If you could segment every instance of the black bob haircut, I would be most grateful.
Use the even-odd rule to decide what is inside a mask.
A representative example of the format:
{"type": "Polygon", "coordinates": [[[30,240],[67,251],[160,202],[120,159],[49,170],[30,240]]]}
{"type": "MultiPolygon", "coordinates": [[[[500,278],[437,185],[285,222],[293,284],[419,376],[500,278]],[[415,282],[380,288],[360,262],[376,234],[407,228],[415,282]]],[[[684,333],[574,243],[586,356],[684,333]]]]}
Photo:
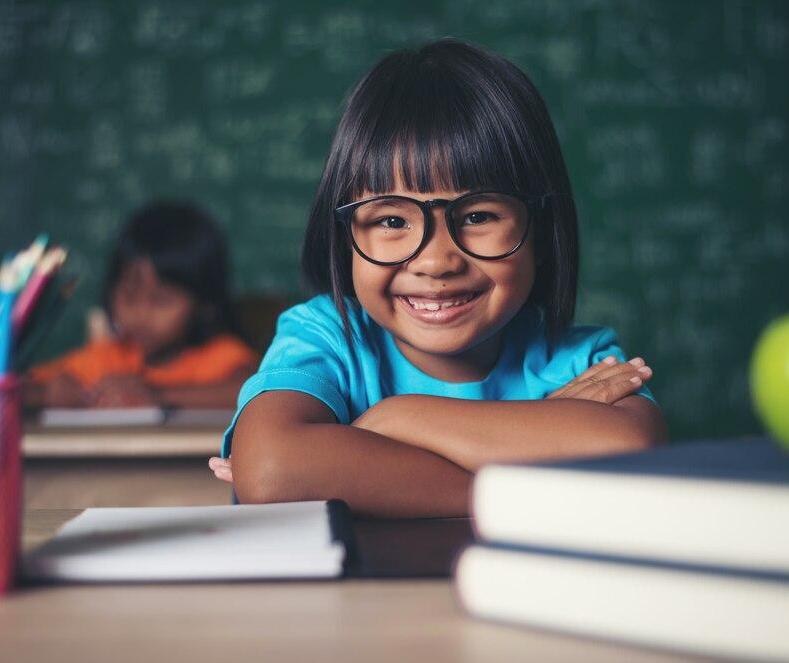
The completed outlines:
{"type": "Polygon", "coordinates": [[[224,238],[212,218],[197,206],[187,202],[155,201],[135,211],[121,231],[114,249],[109,259],[104,284],[103,301],[105,309],[111,320],[111,297],[126,267],[135,260],[146,259],[151,261],[158,277],[163,281],[184,290],[197,301],[197,313],[184,340],[187,345],[201,344],[220,332],[238,333],[238,328],[229,296],[227,254],[224,238]]]}
{"type": "Polygon", "coordinates": [[[536,280],[528,301],[543,311],[549,343],[553,344],[573,320],[577,290],[578,264],[577,219],[569,179],[556,134],[543,99],[527,75],[503,57],[456,39],[446,38],[427,44],[417,50],[400,50],[385,57],[353,88],[340,120],[311,209],[302,256],[302,268],[308,284],[317,292],[330,292],[348,330],[348,319],[343,297],[355,295],[351,277],[351,249],[346,234],[333,217],[334,208],[359,198],[365,192],[384,193],[394,188],[395,172],[408,189],[421,192],[443,189],[466,190],[490,188],[536,195],[554,193],[535,223],[536,280]]]}

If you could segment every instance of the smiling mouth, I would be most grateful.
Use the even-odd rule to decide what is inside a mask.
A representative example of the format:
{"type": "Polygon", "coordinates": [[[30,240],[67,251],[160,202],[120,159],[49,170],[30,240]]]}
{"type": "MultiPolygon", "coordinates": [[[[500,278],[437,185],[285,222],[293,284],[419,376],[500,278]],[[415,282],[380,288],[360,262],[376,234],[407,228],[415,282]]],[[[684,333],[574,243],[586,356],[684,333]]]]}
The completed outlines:
{"type": "Polygon", "coordinates": [[[481,291],[467,293],[450,298],[443,298],[439,299],[402,295],[396,297],[415,310],[438,311],[462,306],[482,295],[481,291]]]}

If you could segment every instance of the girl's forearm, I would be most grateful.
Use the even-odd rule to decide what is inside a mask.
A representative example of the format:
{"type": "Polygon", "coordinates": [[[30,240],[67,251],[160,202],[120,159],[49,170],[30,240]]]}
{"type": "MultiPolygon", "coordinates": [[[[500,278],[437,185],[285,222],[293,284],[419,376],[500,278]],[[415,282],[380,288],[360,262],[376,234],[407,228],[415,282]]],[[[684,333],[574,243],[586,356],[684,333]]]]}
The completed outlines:
{"type": "Polygon", "coordinates": [[[484,463],[514,461],[528,462],[630,451],[644,448],[653,443],[650,432],[632,413],[618,407],[586,400],[568,399],[524,401],[475,401],[420,395],[405,395],[385,399],[366,412],[354,425],[438,454],[471,471],[475,471],[484,463]]]}
{"type": "Polygon", "coordinates": [[[240,420],[233,439],[233,480],[236,493],[242,503],[281,502],[338,498],[344,500],[354,512],[386,517],[434,517],[467,515],[471,474],[451,462],[429,451],[401,443],[372,432],[340,424],[308,423],[266,430],[240,420]]]}

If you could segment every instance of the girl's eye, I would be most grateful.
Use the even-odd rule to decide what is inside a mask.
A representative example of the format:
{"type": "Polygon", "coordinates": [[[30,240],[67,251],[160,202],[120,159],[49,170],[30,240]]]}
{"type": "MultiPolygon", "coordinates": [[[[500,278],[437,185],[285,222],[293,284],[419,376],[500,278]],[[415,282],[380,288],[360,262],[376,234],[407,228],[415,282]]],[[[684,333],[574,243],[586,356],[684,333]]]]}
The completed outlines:
{"type": "Polygon", "coordinates": [[[406,220],[400,217],[391,216],[383,218],[378,221],[378,225],[386,229],[402,229],[407,228],[408,224],[406,220]]]}
{"type": "Polygon", "coordinates": [[[488,221],[494,220],[497,218],[493,214],[486,212],[473,212],[464,216],[463,221],[463,225],[480,225],[488,221]]]}

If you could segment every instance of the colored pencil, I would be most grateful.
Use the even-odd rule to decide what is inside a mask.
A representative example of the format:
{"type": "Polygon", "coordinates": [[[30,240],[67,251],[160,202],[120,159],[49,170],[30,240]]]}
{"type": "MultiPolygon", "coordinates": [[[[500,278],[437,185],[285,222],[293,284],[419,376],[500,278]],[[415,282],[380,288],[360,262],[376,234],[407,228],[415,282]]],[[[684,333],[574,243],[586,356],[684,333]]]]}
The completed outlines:
{"type": "Polygon", "coordinates": [[[14,363],[14,369],[21,374],[28,369],[36,352],[53,328],[65,309],[65,304],[73,296],[78,280],[76,276],[66,278],[62,283],[57,283],[50,297],[38,306],[28,334],[24,336],[15,354],[14,363]]]}
{"type": "Polygon", "coordinates": [[[66,259],[68,253],[58,246],[46,252],[39,260],[37,266],[15,302],[12,314],[12,326],[14,339],[19,339],[23,330],[30,319],[31,315],[53,275],[62,266],[66,259]]]}
{"type": "Polygon", "coordinates": [[[15,298],[15,286],[17,275],[13,260],[5,260],[0,268],[0,376],[5,375],[8,371],[11,358],[11,350],[13,342],[11,320],[12,310],[15,298]]]}
{"type": "Polygon", "coordinates": [[[42,233],[35,239],[27,249],[18,254],[18,258],[20,262],[19,271],[19,279],[18,290],[24,288],[26,283],[44,255],[48,239],[48,234],[42,233]]]}

